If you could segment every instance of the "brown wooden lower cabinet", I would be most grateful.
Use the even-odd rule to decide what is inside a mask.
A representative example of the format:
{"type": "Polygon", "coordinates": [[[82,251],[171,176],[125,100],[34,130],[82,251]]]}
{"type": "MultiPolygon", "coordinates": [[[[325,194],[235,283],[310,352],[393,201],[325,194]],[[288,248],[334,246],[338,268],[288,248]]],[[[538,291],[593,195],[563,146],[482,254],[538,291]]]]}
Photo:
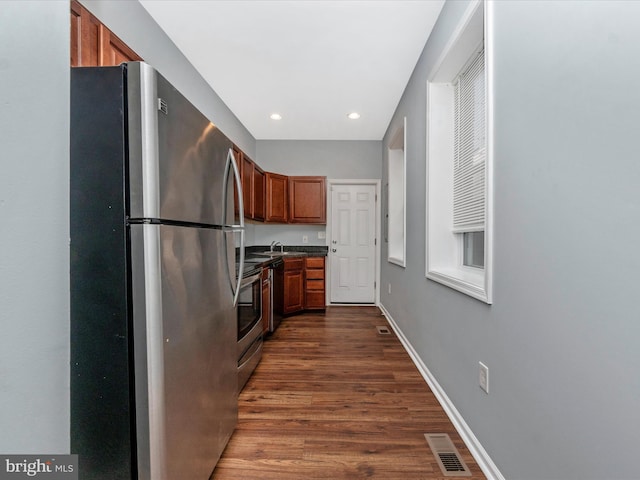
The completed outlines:
{"type": "Polygon", "coordinates": [[[325,298],[325,257],[305,257],[305,309],[310,310],[322,310],[326,309],[325,298]]]}
{"type": "Polygon", "coordinates": [[[284,258],[284,265],[276,269],[275,274],[280,277],[275,281],[276,290],[274,290],[274,307],[281,303],[283,314],[288,315],[300,312],[304,310],[326,310],[325,297],[325,257],[296,257],[294,258],[284,258]]]}
{"type": "Polygon", "coordinates": [[[290,314],[304,310],[304,258],[284,258],[283,281],[284,299],[283,314],[290,314]]]}

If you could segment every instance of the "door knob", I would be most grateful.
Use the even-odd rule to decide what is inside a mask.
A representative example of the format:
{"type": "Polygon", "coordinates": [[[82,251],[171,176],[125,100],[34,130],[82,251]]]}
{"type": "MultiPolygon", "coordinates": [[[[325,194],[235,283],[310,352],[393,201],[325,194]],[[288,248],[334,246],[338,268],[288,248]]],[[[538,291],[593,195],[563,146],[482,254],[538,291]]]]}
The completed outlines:
{"type": "Polygon", "coordinates": [[[334,247],[334,249],[332,249],[333,254],[334,253],[337,251],[334,247]]]}

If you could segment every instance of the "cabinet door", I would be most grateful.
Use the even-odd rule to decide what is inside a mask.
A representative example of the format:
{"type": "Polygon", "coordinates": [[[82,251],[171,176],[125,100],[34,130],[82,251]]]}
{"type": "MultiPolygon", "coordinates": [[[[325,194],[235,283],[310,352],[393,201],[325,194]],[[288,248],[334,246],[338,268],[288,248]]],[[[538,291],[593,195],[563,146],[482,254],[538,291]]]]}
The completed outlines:
{"type": "Polygon", "coordinates": [[[253,219],[253,180],[254,162],[245,155],[243,153],[242,158],[242,172],[241,172],[245,218],[253,219]]]}
{"type": "Polygon", "coordinates": [[[264,221],[265,219],[266,208],[265,203],[265,172],[256,164],[254,164],[253,179],[253,193],[252,197],[253,201],[253,211],[254,219],[264,221]]]}
{"type": "Polygon", "coordinates": [[[70,6],[71,18],[70,61],[72,66],[100,66],[100,41],[102,33],[102,23],[77,1],[72,1],[70,6]]]}
{"type": "Polygon", "coordinates": [[[101,27],[101,35],[102,47],[100,51],[101,56],[100,61],[100,66],[116,66],[129,61],[138,61],[142,60],[139,56],[115,35],[103,25],[101,27]]]}
{"type": "Polygon", "coordinates": [[[326,224],[326,194],[325,177],[313,177],[300,176],[296,177],[289,177],[289,223],[299,223],[326,224]]]}
{"type": "Polygon", "coordinates": [[[287,314],[304,310],[303,285],[303,271],[301,270],[284,271],[284,313],[287,314]]]}
{"type": "Polygon", "coordinates": [[[82,26],[82,10],[84,10],[77,1],[71,1],[70,18],[70,31],[71,35],[70,42],[70,64],[73,68],[80,65],[81,28],[82,26]]]}
{"type": "Polygon", "coordinates": [[[100,21],[78,2],[74,0],[70,5],[70,60],[71,66],[114,66],[124,62],[143,60],[138,55],[106,27],[100,21]]]}
{"type": "Polygon", "coordinates": [[[288,195],[288,176],[266,172],[266,211],[265,220],[269,222],[287,223],[288,195]]]}

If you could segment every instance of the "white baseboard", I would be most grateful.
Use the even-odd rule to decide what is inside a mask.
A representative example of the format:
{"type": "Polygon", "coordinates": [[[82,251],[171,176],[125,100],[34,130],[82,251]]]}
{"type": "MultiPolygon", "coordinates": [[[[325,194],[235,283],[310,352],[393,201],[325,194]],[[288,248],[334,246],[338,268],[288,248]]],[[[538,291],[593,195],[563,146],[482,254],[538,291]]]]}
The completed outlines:
{"type": "Polygon", "coordinates": [[[391,326],[409,355],[447,415],[478,465],[488,480],[505,480],[505,478],[491,459],[488,454],[456,408],[437,381],[423,362],[414,349],[397,324],[382,304],[378,304],[379,307],[391,326]]]}

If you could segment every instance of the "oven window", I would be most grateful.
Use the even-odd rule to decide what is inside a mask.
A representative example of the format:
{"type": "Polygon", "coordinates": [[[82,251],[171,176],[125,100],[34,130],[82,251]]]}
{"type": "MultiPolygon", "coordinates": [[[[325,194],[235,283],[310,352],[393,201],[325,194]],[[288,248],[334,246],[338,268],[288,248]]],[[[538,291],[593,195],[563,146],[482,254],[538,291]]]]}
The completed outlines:
{"type": "Polygon", "coordinates": [[[261,280],[259,276],[256,281],[241,287],[238,304],[238,340],[242,339],[256,324],[261,321],[261,297],[262,295],[261,280]]]}

